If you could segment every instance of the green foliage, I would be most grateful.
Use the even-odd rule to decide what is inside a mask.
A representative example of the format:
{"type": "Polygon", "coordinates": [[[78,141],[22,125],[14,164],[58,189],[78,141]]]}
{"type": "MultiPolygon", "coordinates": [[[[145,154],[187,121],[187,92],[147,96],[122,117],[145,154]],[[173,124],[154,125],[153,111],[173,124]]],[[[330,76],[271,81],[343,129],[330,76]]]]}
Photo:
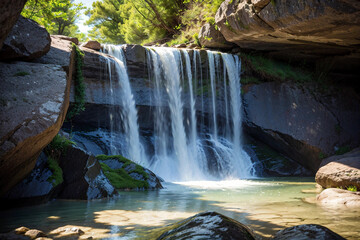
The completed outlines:
{"type": "Polygon", "coordinates": [[[58,163],[57,160],[50,156],[49,155],[47,162],[48,167],[51,171],[53,174],[46,180],[51,183],[52,183],[54,187],[62,183],[63,181],[63,172],[58,163]]]}
{"type": "Polygon", "coordinates": [[[198,36],[198,33],[195,33],[193,36],[193,38],[195,42],[198,46],[201,46],[198,36]]]}
{"type": "Polygon", "coordinates": [[[75,56],[76,66],[74,80],[75,91],[74,102],[70,111],[69,110],[66,117],[68,121],[81,112],[85,110],[85,87],[83,73],[82,74],[83,61],[84,53],[80,50],[76,44],[72,43],[73,49],[75,52],[75,56]]]}
{"type": "Polygon", "coordinates": [[[101,161],[100,164],[105,175],[110,181],[115,188],[120,189],[126,189],[143,188],[147,189],[149,186],[146,180],[149,176],[144,170],[144,168],[128,159],[127,159],[120,155],[106,156],[108,155],[99,155],[95,157],[101,161]],[[116,160],[123,163],[122,168],[118,169],[112,169],[106,164],[106,160],[111,160],[116,160]],[[144,180],[137,180],[128,175],[132,173],[137,173],[143,176],[144,180]],[[128,172],[124,169],[132,164],[136,167],[134,169],[128,172]]]}
{"type": "Polygon", "coordinates": [[[30,75],[30,73],[24,71],[20,71],[16,73],[12,76],[23,76],[30,75]]]}
{"type": "Polygon", "coordinates": [[[245,76],[247,77],[242,77],[241,80],[241,84],[245,84],[243,85],[250,84],[258,84],[262,82],[257,78],[252,76],[245,76]]]}
{"type": "Polygon", "coordinates": [[[355,186],[348,186],[347,189],[349,191],[356,192],[357,191],[357,187],[355,186]]]}
{"type": "Polygon", "coordinates": [[[327,156],[325,153],[321,152],[319,154],[319,158],[322,159],[326,158],[327,156]]]}
{"type": "Polygon", "coordinates": [[[76,143],[70,140],[65,137],[61,136],[58,133],[54,138],[48,145],[45,149],[45,152],[47,156],[51,156],[57,159],[59,158],[62,153],[66,152],[67,148],[72,145],[76,145],[74,144],[76,143]]]}
{"type": "Polygon", "coordinates": [[[346,153],[350,151],[351,150],[350,146],[342,146],[338,148],[335,152],[336,155],[341,155],[346,153]]]}
{"type": "Polygon", "coordinates": [[[87,11],[89,18],[87,24],[93,27],[89,36],[96,39],[101,42],[107,42],[116,44],[127,43],[144,43],[151,42],[167,38],[172,38],[175,40],[170,45],[183,43],[187,41],[191,41],[194,34],[199,32],[200,27],[207,21],[215,25],[214,15],[222,2],[222,0],[102,0],[93,3],[93,8],[87,11]]]}
{"type": "Polygon", "coordinates": [[[251,69],[261,78],[277,81],[292,81],[298,83],[304,83],[312,81],[313,77],[311,73],[299,68],[296,68],[288,64],[281,62],[275,61],[265,57],[257,55],[241,54],[242,59],[246,62],[246,67],[251,69]]]}
{"type": "Polygon", "coordinates": [[[73,0],[28,0],[21,14],[25,17],[33,20],[44,26],[50,34],[55,34],[66,35],[70,36],[77,37],[77,35],[81,35],[75,23],[79,17],[81,12],[84,8],[81,3],[75,4],[73,0]]]}
{"type": "Polygon", "coordinates": [[[96,38],[100,41],[104,41],[117,44],[126,42],[129,43],[136,43],[149,42],[161,39],[165,37],[174,35],[181,27],[181,22],[179,21],[179,17],[184,8],[183,0],[102,0],[93,3],[93,8],[86,13],[91,17],[87,23],[93,27],[90,36],[96,38]]]}

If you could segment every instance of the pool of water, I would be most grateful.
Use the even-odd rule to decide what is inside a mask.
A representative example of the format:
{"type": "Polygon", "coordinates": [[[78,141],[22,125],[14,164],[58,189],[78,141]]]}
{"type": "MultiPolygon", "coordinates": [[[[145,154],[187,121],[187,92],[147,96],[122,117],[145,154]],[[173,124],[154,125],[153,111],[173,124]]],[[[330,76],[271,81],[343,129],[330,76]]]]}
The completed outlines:
{"type": "Polygon", "coordinates": [[[266,239],[279,230],[291,226],[303,224],[321,224],[349,239],[360,239],[360,210],[343,208],[336,209],[319,206],[314,201],[316,195],[314,178],[268,178],[264,179],[215,181],[164,183],[165,189],[157,191],[133,192],[121,192],[116,198],[91,201],[75,201],[55,200],[45,204],[7,210],[0,212],[0,232],[6,232],[20,226],[42,229],[53,237],[59,237],[60,235],[51,231],[64,226],[77,226],[84,230],[87,235],[102,239],[147,239],[146,234],[157,228],[191,216],[201,211],[216,211],[234,219],[252,228],[259,237],[266,239]]]}

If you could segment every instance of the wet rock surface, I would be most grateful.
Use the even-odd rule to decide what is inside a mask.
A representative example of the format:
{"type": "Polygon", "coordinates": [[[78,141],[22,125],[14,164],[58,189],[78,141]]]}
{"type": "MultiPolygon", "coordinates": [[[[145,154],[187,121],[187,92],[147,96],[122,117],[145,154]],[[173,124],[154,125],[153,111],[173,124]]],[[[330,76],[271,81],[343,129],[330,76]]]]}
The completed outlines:
{"type": "Polygon", "coordinates": [[[54,191],[56,186],[52,182],[48,180],[53,174],[48,167],[47,162],[47,158],[45,154],[41,153],[36,163],[35,167],[32,171],[28,177],[27,177],[8,192],[4,197],[10,202],[16,200],[17,202],[26,201],[25,199],[30,200],[28,199],[33,198],[32,202],[40,203],[49,199],[54,191]]]}
{"type": "Polygon", "coordinates": [[[250,86],[243,97],[244,111],[244,126],[246,132],[311,170],[315,173],[318,169],[321,162],[320,154],[334,154],[336,148],[350,143],[354,147],[358,145],[360,141],[360,115],[358,110],[360,107],[360,103],[357,97],[348,92],[348,97],[344,97],[345,93],[324,97],[320,94],[316,95],[308,89],[302,88],[290,83],[276,83],[264,83],[250,86]],[[352,102],[352,104],[343,107],[348,102],[352,102]],[[331,104],[322,104],[326,101],[331,104]]]}
{"type": "Polygon", "coordinates": [[[5,40],[3,44],[3,47],[0,51],[0,60],[24,60],[26,61],[38,58],[44,55],[50,50],[50,46],[51,42],[50,36],[46,29],[34,21],[20,16],[18,20],[5,40]]]}
{"type": "Polygon", "coordinates": [[[351,208],[360,208],[360,192],[354,192],[342,189],[334,188],[328,188],[323,191],[316,197],[317,203],[325,207],[332,208],[340,208],[344,207],[351,208]]]}
{"type": "Polygon", "coordinates": [[[23,8],[26,2],[26,0],[4,0],[0,2],[1,15],[0,13],[0,17],[0,49],[2,48],[4,40],[6,39],[11,30],[18,19],[23,8]]]}
{"type": "Polygon", "coordinates": [[[219,239],[228,240],[232,239],[251,240],[255,239],[252,232],[249,228],[242,224],[234,220],[216,212],[204,212],[171,225],[165,228],[170,228],[163,233],[157,238],[158,240],[185,239],[219,239]]]}
{"type": "Polygon", "coordinates": [[[333,188],[340,187],[345,188],[350,186],[354,186],[360,189],[360,148],[357,148],[347,153],[342,155],[337,155],[327,158],[322,161],[320,169],[317,171],[315,179],[318,184],[325,188],[333,188]]]}
{"type": "Polygon", "coordinates": [[[114,188],[109,181],[102,172],[101,167],[98,161],[91,155],[76,147],[72,146],[73,147],[69,147],[66,153],[60,160],[60,167],[62,168],[64,177],[64,187],[60,194],[59,193],[59,198],[72,199],[87,199],[87,200],[99,198],[110,197],[116,193],[114,188]]]}
{"type": "Polygon", "coordinates": [[[344,238],[327,228],[323,226],[314,224],[303,224],[305,225],[300,225],[292,227],[287,228],[276,233],[276,235],[271,239],[278,240],[302,239],[313,240],[345,240],[345,238],[344,238]]]}

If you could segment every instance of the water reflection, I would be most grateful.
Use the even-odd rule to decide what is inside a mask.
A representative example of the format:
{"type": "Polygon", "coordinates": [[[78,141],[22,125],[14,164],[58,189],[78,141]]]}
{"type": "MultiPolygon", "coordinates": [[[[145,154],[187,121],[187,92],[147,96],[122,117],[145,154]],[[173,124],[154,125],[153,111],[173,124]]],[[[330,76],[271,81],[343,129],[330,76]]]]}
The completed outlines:
{"type": "Polygon", "coordinates": [[[24,226],[32,228],[38,228],[49,233],[54,230],[67,225],[77,226],[94,238],[121,239],[133,239],[141,232],[141,238],[146,238],[145,232],[188,217],[202,211],[216,211],[250,226],[259,236],[268,237],[278,230],[295,225],[312,223],[323,225],[349,239],[360,239],[360,230],[358,229],[360,212],[358,209],[353,210],[345,209],[327,209],[312,203],[307,199],[314,199],[316,195],[315,184],[312,179],[300,178],[287,179],[232,180],[219,182],[203,182],[165,183],[165,189],[159,191],[139,192],[122,192],[118,198],[92,201],[53,201],[47,204],[4,211],[0,213],[0,232],[6,232],[20,226],[24,226]]]}

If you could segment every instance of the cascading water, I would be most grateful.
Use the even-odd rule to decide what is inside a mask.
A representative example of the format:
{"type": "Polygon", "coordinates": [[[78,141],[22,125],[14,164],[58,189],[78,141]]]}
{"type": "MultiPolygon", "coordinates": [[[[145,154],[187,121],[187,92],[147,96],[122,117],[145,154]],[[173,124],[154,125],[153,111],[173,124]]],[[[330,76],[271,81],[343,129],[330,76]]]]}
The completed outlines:
{"type": "Polygon", "coordinates": [[[203,57],[199,51],[193,51],[192,58],[187,50],[181,50],[170,48],[151,48],[146,49],[149,79],[153,86],[150,98],[154,123],[154,128],[152,132],[151,143],[153,149],[152,153],[145,154],[140,139],[139,129],[137,121],[137,113],[126,68],[124,55],[121,46],[115,46],[105,45],[105,51],[115,57],[115,70],[118,75],[122,110],[121,114],[124,133],[127,137],[128,157],[137,162],[149,167],[156,173],[168,181],[182,181],[193,180],[234,178],[247,178],[253,176],[252,164],[248,155],[241,148],[241,107],[240,84],[240,61],[238,57],[233,55],[207,51],[207,65],[202,62],[203,57]]]}
{"type": "MultiPolygon", "coordinates": [[[[144,153],[143,148],[140,142],[139,129],[137,119],[138,119],[137,112],[127,72],[126,65],[126,61],[124,56],[123,49],[119,46],[108,45],[104,45],[104,51],[110,55],[114,56],[114,62],[115,70],[120,87],[119,89],[120,93],[116,96],[121,98],[122,108],[121,113],[121,117],[125,135],[126,135],[128,152],[127,154],[129,158],[136,162],[140,164],[147,165],[146,157],[144,153]]],[[[112,115],[110,117],[111,125],[119,124],[121,123],[113,123],[112,115]]],[[[110,79],[111,77],[111,65],[109,65],[110,79]]],[[[113,96],[113,89],[110,89],[111,92],[113,96]]]]}

